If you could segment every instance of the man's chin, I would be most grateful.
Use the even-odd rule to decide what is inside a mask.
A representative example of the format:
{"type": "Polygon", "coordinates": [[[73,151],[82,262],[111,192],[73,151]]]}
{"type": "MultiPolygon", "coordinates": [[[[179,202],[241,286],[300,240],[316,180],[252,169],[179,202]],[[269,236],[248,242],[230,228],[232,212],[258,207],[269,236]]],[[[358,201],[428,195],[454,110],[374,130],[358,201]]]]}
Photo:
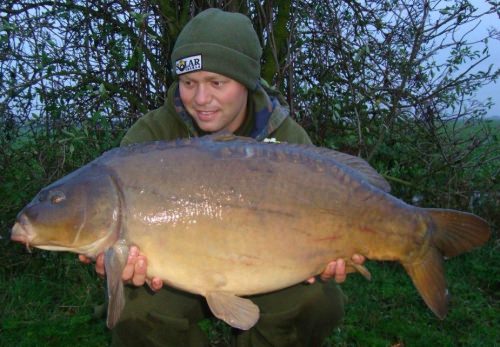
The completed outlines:
{"type": "Polygon", "coordinates": [[[214,133],[223,130],[223,127],[218,126],[218,125],[213,122],[204,122],[197,120],[196,122],[198,126],[202,131],[210,133],[214,133]]]}

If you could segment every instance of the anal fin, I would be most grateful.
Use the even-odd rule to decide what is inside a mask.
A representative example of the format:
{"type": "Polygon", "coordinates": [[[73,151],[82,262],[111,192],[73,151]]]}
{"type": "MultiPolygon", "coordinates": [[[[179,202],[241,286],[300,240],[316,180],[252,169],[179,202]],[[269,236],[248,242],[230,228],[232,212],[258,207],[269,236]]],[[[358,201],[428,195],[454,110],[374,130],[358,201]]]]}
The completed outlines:
{"type": "Polygon", "coordinates": [[[372,276],[368,269],[364,266],[360,264],[354,263],[353,261],[349,260],[347,262],[346,260],[347,272],[352,272],[356,271],[360,273],[363,277],[369,281],[371,281],[372,276]]]}
{"type": "Polygon", "coordinates": [[[206,294],[206,299],[211,310],[215,316],[233,327],[243,330],[248,330],[259,320],[259,308],[251,300],[239,297],[231,293],[222,291],[211,291],[206,294]]]}

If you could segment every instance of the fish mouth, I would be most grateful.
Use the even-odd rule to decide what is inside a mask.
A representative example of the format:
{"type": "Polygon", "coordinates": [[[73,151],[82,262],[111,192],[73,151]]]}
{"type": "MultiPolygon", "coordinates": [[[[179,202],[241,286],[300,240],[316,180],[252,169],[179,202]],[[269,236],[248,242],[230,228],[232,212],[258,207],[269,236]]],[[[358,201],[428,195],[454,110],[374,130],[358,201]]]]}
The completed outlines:
{"type": "Polygon", "coordinates": [[[31,229],[29,223],[27,223],[27,217],[22,216],[14,225],[11,230],[11,241],[19,242],[26,245],[27,250],[31,252],[30,245],[34,237],[34,233],[30,231],[31,229]]]}

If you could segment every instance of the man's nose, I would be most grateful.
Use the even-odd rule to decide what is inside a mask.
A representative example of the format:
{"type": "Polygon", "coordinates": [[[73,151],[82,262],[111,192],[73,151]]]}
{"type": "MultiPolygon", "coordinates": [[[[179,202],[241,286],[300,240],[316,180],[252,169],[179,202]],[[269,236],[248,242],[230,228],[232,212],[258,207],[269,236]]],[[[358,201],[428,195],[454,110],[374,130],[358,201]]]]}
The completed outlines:
{"type": "Polygon", "coordinates": [[[199,84],[196,89],[195,96],[195,100],[196,104],[201,105],[202,105],[206,104],[210,102],[210,93],[209,89],[206,85],[202,84],[199,84]]]}

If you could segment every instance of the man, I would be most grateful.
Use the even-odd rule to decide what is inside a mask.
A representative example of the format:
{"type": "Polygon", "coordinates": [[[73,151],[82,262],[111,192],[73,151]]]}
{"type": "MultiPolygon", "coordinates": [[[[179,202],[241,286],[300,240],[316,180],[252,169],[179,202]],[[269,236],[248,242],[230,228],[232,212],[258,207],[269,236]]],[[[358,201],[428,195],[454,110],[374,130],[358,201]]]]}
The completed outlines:
{"type": "MultiPolygon", "coordinates": [[[[305,131],[289,116],[287,107],[280,96],[260,79],[260,60],[262,52],[258,38],[249,19],[241,14],[224,12],[217,9],[209,9],[199,14],[188,23],[177,39],[172,55],[172,61],[178,81],[169,88],[166,102],[162,107],[146,114],[136,122],[123,138],[122,145],[153,140],[171,140],[224,131],[261,140],[268,138],[294,143],[311,144],[310,140],[305,131]]],[[[147,258],[132,246],[127,266],[123,273],[123,279],[135,285],[126,287],[126,304],[119,321],[112,332],[114,346],[208,346],[208,339],[198,325],[199,321],[211,315],[202,297],[164,286],[159,278],[146,279],[147,258]],[[143,285],[147,281],[153,292],[143,285]]],[[[256,325],[248,331],[234,331],[232,337],[235,346],[319,346],[344,316],[345,296],[334,282],[315,281],[313,277],[307,282],[276,292],[250,297],[260,307],[261,315],[256,325]]],[[[340,259],[329,264],[321,277],[327,279],[334,276],[339,283],[345,279],[345,262],[340,259]]],[[[101,255],[97,260],[97,272],[105,274],[101,255]]],[[[363,263],[363,257],[356,256],[353,261],[363,263]]]]}

